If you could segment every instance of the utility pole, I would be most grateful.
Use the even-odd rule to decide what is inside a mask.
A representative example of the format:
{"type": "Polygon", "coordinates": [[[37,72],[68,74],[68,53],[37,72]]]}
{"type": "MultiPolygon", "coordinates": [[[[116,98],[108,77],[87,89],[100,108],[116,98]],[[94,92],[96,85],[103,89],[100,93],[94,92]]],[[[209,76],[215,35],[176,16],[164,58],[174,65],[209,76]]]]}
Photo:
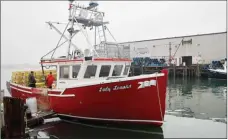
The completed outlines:
{"type": "Polygon", "coordinates": [[[169,65],[171,65],[171,60],[172,62],[171,55],[171,42],[169,42],[169,65]]]}

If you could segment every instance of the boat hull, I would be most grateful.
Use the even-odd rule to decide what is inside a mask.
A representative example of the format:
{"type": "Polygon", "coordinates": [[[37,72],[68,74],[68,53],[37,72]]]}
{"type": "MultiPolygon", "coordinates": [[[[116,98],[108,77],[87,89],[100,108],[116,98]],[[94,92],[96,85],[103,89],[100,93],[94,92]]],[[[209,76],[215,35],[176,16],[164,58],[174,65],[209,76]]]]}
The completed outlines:
{"type": "MultiPolygon", "coordinates": [[[[131,123],[154,124],[160,126],[163,124],[164,117],[165,111],[166,87],[167,81],[167,73],[162,76],[158,77],[142,78],[131,80],[124,81],[114,82],[78,87],[67,88],[62,92],[52,91],[48,91],[48,96],[50,104],[50,108],[54,110],[57,113],[61,115],[83,119],[120,122],[131,123]]],[[[17,87],[11,83],[10,88],[13,97],[18,97],[24,99],[31,97],[37,97],[41,96],[36,89],[28,89],[21,87],[17,87]]]]}
{"type": "Polygon", "coordinates": [[[214,71],[208,71],[208,78],[222,79],[227,79],[227,73],[223,73],[214,71]]]}

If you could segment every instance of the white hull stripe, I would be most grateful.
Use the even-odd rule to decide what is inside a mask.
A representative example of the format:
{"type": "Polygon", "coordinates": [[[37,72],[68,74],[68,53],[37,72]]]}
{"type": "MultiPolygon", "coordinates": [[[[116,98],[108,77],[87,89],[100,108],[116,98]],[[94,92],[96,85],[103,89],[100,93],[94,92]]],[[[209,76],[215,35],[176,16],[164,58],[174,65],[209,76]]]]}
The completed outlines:
{"type": "MultiPolygon", "coordinates": [[[[76,95],[72,94],[61,95],[57,94],[48,94],[48,96],[62,97],[73,97],[76,95]]],[[[30,91],[28,91],[16,88],[12,86],[10,86],[11,88],[19,91],[31,94],[33,93],[30,91]]]]}
{"type": "Polygon", "coordinates": [[[57,114],[61,116],[66,116],[76,118],[85,119],[94,120],[109,121],[115,121],[130,122],[141,122],[156,123],[164,123],[164,121],[150,120],[138,120],[124,119],[115,119],[101,118],[96,118],[88,117],[76,116],[64,114],[57,114]]]}
{"type": "Polygon", "coordinates": [[[55,94],[48,94],[48,96],[52,96],[61,97],[74,97],[76,95],[72,94],[67,94],[63,95],[55,94]]]}
{"type": "Polygon", "coordinates": [[[14,83],[10,82],[10,84],[18,87],[30,90],[33,88],[24,86],[14,83]]]}
{"type": "Polygon", "coordinates": [[[31,94],[33,93],[30,91],[28,91],[16,88],[12,86],[10,86],[11,88],[19,91],[31,94]]]}
{"type": "MultiPolygon", "coordinates": [[[[10,82],[10,84],[21,88],[32,90],[32,88],[30,87],[24,86],[10,82]]],[[[50,89],[52,90],[48,89],[48,91],[60,92],[64,92],[66,90],[58,89],[50,89]]]]}

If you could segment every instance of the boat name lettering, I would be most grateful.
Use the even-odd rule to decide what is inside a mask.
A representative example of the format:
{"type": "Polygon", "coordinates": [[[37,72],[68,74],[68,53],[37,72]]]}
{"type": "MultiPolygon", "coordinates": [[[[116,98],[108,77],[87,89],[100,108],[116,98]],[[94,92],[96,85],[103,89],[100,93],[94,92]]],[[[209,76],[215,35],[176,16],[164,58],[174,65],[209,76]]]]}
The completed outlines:
{"type": "Polygon", "coordinates": [[[139,86],[138,89],[152,86],[156,86],[156,80],[149,80],[151,81],[138,82],[139,86]]]}
{"type": "Polygon", "coordinates": [[[120,90],[127,89],[131,88],[131,85],[119,86],[115,85],[117,86],[111,87],[113,88],[107,87],[100,87],[99,92],[111,92],[113,89],[113,91],[120,90]]]}

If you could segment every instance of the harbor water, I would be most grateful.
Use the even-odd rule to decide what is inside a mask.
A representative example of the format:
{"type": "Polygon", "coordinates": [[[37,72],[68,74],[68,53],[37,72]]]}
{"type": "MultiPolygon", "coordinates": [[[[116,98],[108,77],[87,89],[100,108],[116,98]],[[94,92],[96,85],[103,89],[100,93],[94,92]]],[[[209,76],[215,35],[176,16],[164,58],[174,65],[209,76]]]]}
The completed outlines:
{"type": "MultiPolygon", "coordinates": [[[[167,89],[166,108],[165,122],[161,128],[157,128],[146,126],[145,127],[132,125],[131,126],[127,125],[99,124],[92,122],[65,121],[61,121],[53,124],[48,124],[40,127],[49,127],[45,131],[49,134],[56,137],[61,138],[227,138],[227,81],[225,80],[208,79],[194,78],[169,78],[167,89]]],[[[1,67],[1,89],[5,89],[7,92],[6,85],[6,81],[11,78],[11,72],[21,69],[16,67],[1,67]]],[[[10,94],[4,93],[8,96],[10,94]]],[[[38,69],[39,67],[33,67],[38,69]]]]}

